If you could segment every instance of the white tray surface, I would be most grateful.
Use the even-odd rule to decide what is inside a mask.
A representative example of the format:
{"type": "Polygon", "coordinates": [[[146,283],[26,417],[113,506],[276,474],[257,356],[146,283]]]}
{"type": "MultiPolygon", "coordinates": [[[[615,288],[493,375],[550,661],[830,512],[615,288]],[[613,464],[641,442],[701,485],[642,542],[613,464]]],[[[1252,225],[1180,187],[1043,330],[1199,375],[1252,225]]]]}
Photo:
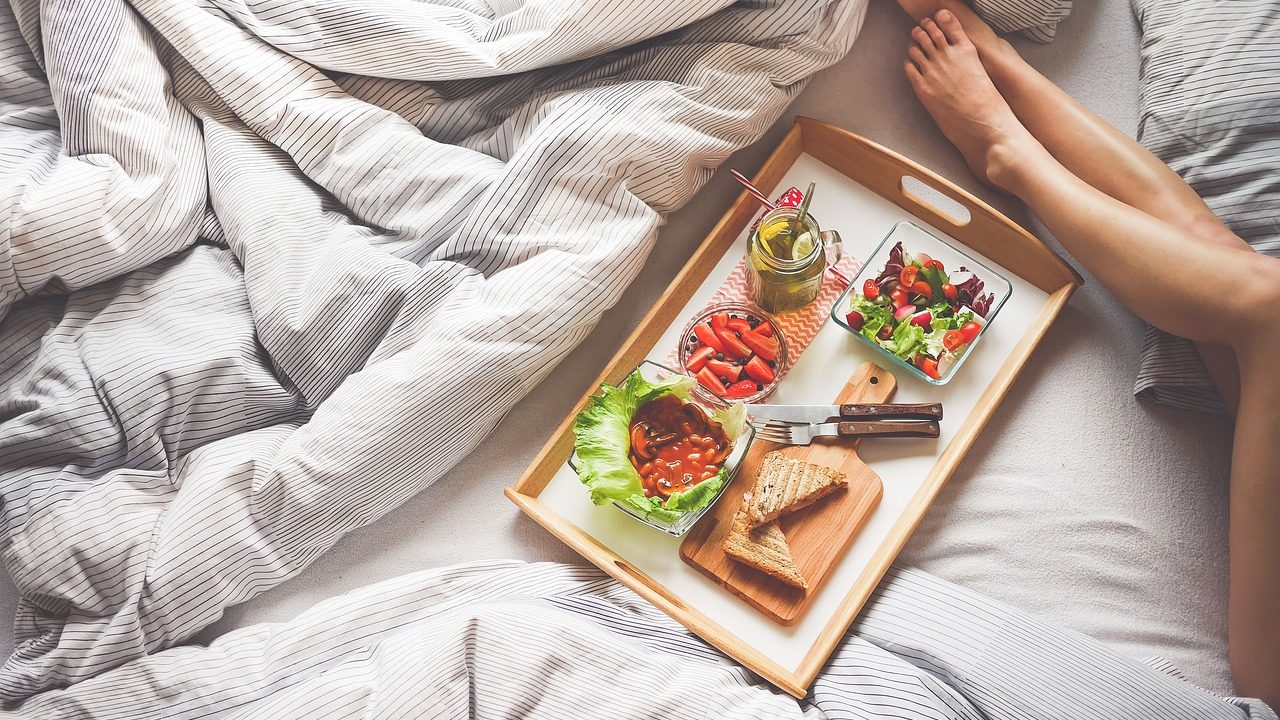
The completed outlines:
{"type": "MultiPolygon", "coordinates": [[[[647,528],[613,507],[593,505],[575,473],[564,465],[540,495],[540,500],[667,589],[688,606],[702,612],[782,666],[795,671],[935,463],[1029,325],[1034,322],[1048,295],[984,256],[966,247],[968,252],[1009,279],[1014,291],[955,379],[940,389],[920,381],[901,370],[894,372],[899,384],[892,400],[900,402],[942,401],[946,410],[939,440],[889,440],[864,442],[859,454],[882,478],[885,492],[880,504],[803,617],[790,628],[775,623],[679,559],[679,539],[647,528]]],[[[802,154],[769,196],[773,197],[789,186],[805,187],[810,180],[818,183],[811,209],[826,229],[839,229],[847,255],[861,259],[869,255],[897,221],[910,220],[963,248],[943,229],[930,225],[807,154],[802,154]]],[[[781,404],[829,403],[858,366],[865,361],[886,363],[835,323],[827,322],[769,400],[781,404]]],[[[648,359],[664,363],[671,348],[675,347],[686,322],[708,302],[742,256],[746,231],[738,243],[724,256],[648,355],[648,359]]]]}

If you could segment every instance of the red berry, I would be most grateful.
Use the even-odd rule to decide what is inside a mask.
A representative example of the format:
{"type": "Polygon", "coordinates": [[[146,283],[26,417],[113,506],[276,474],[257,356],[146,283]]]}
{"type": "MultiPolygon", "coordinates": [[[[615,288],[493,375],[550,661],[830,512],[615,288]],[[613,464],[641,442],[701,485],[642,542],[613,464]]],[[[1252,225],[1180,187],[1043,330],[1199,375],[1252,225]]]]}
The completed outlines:
{"type": "Polygon", "coordinates": [[[759,357],[754,357],[745,365],[744,369],[747,375],[758,382],[764,384],[772,383],[776,377],[774,371],[764,360],[759,357]]]}
{"type": "Polygon", "coordinates": [[[700,371],[715,354],[715,349],[705,345],[700,347],[692,353],[686,362],[686,368],[693,373],[700,371]]]}
{"type": "Polygon", "coordinates": [[[741,342],[751,351],[767,360],[772,360],[776,358],[780,349],[778,341],[775,338],[763,336],[753,331],[740,333],[741,342]]]}

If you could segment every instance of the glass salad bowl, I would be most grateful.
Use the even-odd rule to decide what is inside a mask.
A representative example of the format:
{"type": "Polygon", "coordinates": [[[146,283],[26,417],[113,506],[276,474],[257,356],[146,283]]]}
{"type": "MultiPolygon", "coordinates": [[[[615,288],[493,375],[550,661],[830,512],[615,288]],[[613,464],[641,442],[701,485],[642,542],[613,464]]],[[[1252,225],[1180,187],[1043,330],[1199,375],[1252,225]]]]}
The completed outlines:
{"type": "MultiPolygon", "coordinates": [[[[722,302],[707,307],[684,328],[678,352],[678,363],[683,372],[698,381],[693,391],[698,399],[712,407],[722,407],[731,402],[758,403],[774,392],[787,366],[788,350],[784,334],[775,317],[756,306],[741,302],[722,302]],[[760,338],[753,338],[750,346],[739,344],[737,354],[731,351],[727,354],[711,347],[717,353],[709,359],[698,355],[708,353],[706,340],[708,333],[714,336],[713,321],[717,317],[733,326],[742,327],[739,323],[746,322],[748,329],[756,330],[766,324],[772,329],[766,339],[772,343],[768,348],[759,346],[760,338]],[[755,387],[749,392],[726,392],[724,397],[709,387],[710,380],[698,377],[704,366],[710,372],[714,366],[713,379],[732,391],[734,384],[746,383],[755,387]]],[[[734,342],[743,335],[728,327],[723,330],[734,335],[729,341],[734,342]]],[[[723,343],[724,339],[717,336],[708,339],[723,343]]]]}
{"type": "MultiPolygon", "coordinates": [[[[835,302],[831,310],[833,320],[872,350],[926,383],[941,386],[949,382],[968,358],[1012,293],[1012,287],[1007,278],[958,247],[909,221],[898,222],[863,264],[859,274],[835,302]],[[927,333],[917,331],[914,339],[906,332],[889,337],[869,337],[874,321],[867,321],[861,328],[850,324],[863,319],[861,313],[851,318],[850,313],[857,298],[865,298],[867,280],[876,281],[889,266],[899,244],[910,258],[924,257],[942,263],[938,273],[926,273],[918,266],[907,278],[938,288],[938,280],[948,281],[941,287],[948,293],[959,292],[960,312],[926,313],[931,303],[941,302],[942,297],[924,301],[925,305],[914,305],[914,310],[898,308],[905,317],[891,321],[894,327],[914,323],[930,328],[927,333]],[[985,312],[971,319],[980,327],[976,330],[961,321],[966,310],[976,310],[982,306],[985,312]],[[892,345],[901,343],[909,354],[904,358],[880,342],[892,345]],[[977,278],[982,284],[975,284],[970,278],[977,278]],[[948,329],[958,333],[947,336],[948,329]]],[[[900,276],[876,283],[886,305],[892,311],[899,300],[889,298],[892,289],[902,289],[900,276]]],[[[904,290],[911,299],[922,300],[925,295],[904,290]]],[[[939,294],[936,289],[930,291],[930,296],[939,294]]],[[[909,299],[900,302],[912,305],[909,299]]]]}
{"type": "Polygon", "coordinates": [[[691,393],[691,379],[685,374],[650,361],[644,361],[615,388],[602,388],[574,422],[575,446],[568,463],[587,487],[592,489],[594,503],[601,504],[608,502],[637,521],[673,536],[682,536],[715,505],[736,476],[755,437],[755,428],[748,422],[744,408],[737,410],[721,406],[709,406],[691,393]],[[730,445],[729,453],[721,465],[722,470],[719,475],[688,486],[685,501],[696,497],[698,502],[688,502],[688,508],[676,512],[665,507],[669,501],[643,497],[639,476],[629,458],[632,432],[617,436],[621,426],[616,424],[625,413],[628,429],[637,410],[644,402],[624,406],[625,398],[616,404],[625,408],[614,415],[611,398],[624,397],[616,393],[629,393],[626,397],[635,398],[634,388],[657,394],[641,395],[650,399],[669,394],[653,389],[673,384],[679,388],[675,394],[686,402],[696,405],[723,426],[730,445]],[[582,477],[592,463],[578,454],[585,433],[590,433],[597,448],[608,444],[599,442],[601,429],[607,425],[617,440],[619,461],[627,465],[602,466],[609,477],[601,477],[602,485],[615,486],[625,481],[626,470],[632,471],[636,484],[635,490],[607,488],[597,500],[594,485],[582,477]],[[705,483],[712,483],[718,478],[723,479],[719,487],[703,492],[695,491],[705,483]],[[608,413],[608,421],[599,423],[602,411],[608,413]],[[632,375],[639,378],[633,384],[632,375]],[[589,425],[595,429],[583,429],[589,425]]]}

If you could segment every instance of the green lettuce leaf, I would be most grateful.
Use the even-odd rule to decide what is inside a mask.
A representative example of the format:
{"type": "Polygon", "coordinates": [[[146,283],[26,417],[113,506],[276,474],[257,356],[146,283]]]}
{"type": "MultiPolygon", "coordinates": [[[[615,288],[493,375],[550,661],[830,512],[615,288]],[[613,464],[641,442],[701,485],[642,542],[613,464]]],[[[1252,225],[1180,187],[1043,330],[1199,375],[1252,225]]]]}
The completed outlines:
{"type": "Polygon", "coordinates": [[[920,278],[924,280],[930,285],[934,298],[944,298],[942,286],[949,282],[946,272],[935,267],[922,268],[920,272],[920,278]]]}
{"type": "MultiPolygon", "coordinates": [[[[722,467],[719,474],[666,499],[646,497],[638,474],[628,458],[630,443],[629,431],[631,419],[641,405],[660,396],[672,394],[687,402],[695,381],[687,376],[674,374],[655,383],[648,380],[637,370],[631,374],[617,387],[602,385],[599,393],[589,399],[586,407],[575,420],[573,427],[579,480],[588,488],[593,503],[599,505],[617,501],[642,514],[667,523],[673,522],[683,514],[704,508],[715,498],[727,480],[727,470],[722,467]]],[[[746,422],[746,406],[739,402],[713,413],[712,418],[722,425],[730,442],[735,444],[746,422]]]]}
{"type": "Polygon", "coordinates": [[[934,312],[931,327],[931,331],[923,336],[924,351],[935,358],[942,358],[944,354],[957,355],[957,353],[946,350],[943,340],[947,332],[958,329],[976,316],[971,310],[962,310],[957,313],[944,303],[940,314],[938,305],[933,308],[934,312]]]}
{"type": "Polygon", "coordinates": [[[932,327],[933,331],[942,330],[958,329],[966,323],[974,319],[975,315],[972,310],[963,309],[956,313],[946,302],[940,302],[930,308],[933,316],[932,327]]]}
{"type": "Polygon", "coordinates": [[[876,342],[876,335],[885,324],[891,324],[893,320],[891,308],[887,305],[878,303],[867,299],[862,294],[858,293],[851,296],[850,310],[859,312],[864,317],[864,324],[859,332],[865,337],[876,342]]]}
{"type": "Polygon", "coordinates": [[[890,340],[881,344],[897,356],[905,360],[909,360],[916,354],[925,350],[925,338],[926,334],[923,328],[907,321],[903,321],[897,325],[890,340]]]}
{"type": "Polygon", "coordinates": [[[945,335],[949,330],[936,321],[935,322],[932,331],[924,335],[923,342],[923,351],[934,358],[942,357],[941,356],[945,350],[943,339],[945,335]]]}

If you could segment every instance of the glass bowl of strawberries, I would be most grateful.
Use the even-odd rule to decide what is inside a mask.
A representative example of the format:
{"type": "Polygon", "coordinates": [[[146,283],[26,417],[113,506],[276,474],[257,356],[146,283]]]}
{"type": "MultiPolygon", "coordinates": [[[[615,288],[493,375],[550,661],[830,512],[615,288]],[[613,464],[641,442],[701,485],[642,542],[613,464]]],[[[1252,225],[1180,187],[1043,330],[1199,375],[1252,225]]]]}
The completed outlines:
{"type": "Polygon", "coordinates": [[[694,393],[713,406],[739,401],[750,404],[763,400],[775,390],[788,362],[786,340],[775,319],[768,313],[755,306],[739,302],[724,302],[709,306],[687,325],[681,337],[678,360],[683,371],[698,380],[694,393]]]}

